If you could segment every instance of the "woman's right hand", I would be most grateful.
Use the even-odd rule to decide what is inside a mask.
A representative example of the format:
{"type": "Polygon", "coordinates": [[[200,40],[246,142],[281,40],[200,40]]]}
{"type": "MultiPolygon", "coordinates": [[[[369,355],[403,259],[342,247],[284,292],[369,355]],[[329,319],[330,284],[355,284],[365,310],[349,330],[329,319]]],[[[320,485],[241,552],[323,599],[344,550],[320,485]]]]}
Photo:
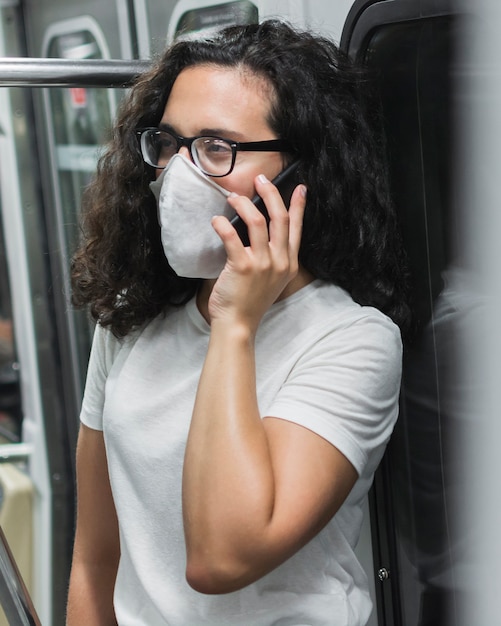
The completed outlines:
{"type": "Polygon", "coordinates": [[[298,255],[301,239],[303,215],[306,203],[306,187],[300,184],[292,194],[289,211],[285,206],[278,190],[268,179],[261,175],[255,178],[255,190],[263,198],[270,217],[269,228],[264,217],[254,205],[250,199],[244,196],[230,196],[228,201],[247,225],[250,242],[250,246],[245,247],[229,221],[223,216],[213,217],[213,226],[224,243],[227,254],[227,262],[214,286],[209,301],[209,312],[211,324],[220,321],[224,323],[247,325],[254,333],[264,313],[277,299],[288,284],[297,274],[299,268],[298,255]]]}

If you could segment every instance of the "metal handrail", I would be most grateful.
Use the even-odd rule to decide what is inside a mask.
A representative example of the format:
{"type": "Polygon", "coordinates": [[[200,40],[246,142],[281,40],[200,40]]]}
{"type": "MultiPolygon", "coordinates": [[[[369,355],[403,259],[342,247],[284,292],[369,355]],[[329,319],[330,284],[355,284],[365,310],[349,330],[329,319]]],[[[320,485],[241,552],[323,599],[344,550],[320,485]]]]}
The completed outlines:
{"type": "Polygon", "coordinates": [[[3,609],[6,617],[10,626],[42,626],[40,621],[11,552],[4,534],[0,526],[0,605],[3,609]]]}
{"type": "Polygon", "coordinates": [[[151,62],[147,60],[69,59],[18,57],[2,57],[0,61],[0,87],[74,87],[78,86],[95,87],[127,87],[141,74],[151,66],[151,62]]]}
{"type": "Polygon", "coordinates": [[[19,443],[5,443],[0,444],[0,463],[12,463],[29,460],[29,459],[33,452],[33,445],[30,443],[23,442],[19,443]]]}

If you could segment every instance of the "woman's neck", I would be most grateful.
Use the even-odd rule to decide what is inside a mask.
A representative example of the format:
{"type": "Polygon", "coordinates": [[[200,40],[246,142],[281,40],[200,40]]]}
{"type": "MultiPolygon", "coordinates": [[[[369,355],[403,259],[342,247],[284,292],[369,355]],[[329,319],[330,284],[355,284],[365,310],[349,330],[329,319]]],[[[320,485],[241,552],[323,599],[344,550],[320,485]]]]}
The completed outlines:
{"type": "MultiPolygon", "coordinates": [[[[276,301],[282,300],[290,296],[313,281],[314,277],[309,271],[301,267],[300,266],[298,273],[288,284],[280,294],[276,301]]],[[[210,295],[217,279],[205,279],[202,284],[197,294],[197,306],[199,311],[206,321],[210,324],[210,318],[208,310],[208,303],[210,295]]]]}

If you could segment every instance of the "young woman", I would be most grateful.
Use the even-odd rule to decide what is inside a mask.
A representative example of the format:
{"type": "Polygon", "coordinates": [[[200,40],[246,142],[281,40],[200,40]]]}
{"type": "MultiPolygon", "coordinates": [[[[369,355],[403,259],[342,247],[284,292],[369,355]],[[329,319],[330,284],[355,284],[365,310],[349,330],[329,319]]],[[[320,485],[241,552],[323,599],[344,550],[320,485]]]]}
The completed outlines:
{"type": "Polygon", "coordinates": [[[88,306],[97,323],[82,411],[78,453],[78,517],[68,608],[68,625],[172,626],[223,625],[363,625],[372,611],[366,577],[353,552],[361,524],[361,506],[396,420],[401,368],[401,330],[406,320],[400,246],[386,184],[381,146],[371,129],[364,104],[365,78],[330,42],[274,20],[257,25],[228,28],[212,39],[177,42],[134,87],[119,116],[114,135],[84,202],[84,240],[73,261],[74,302],[88,306]],[[298,163],[298,183],[286,204],[272,180],[291,163],[298,163]],[[246,246],[230,221],[238,215],[248,229],[246,246]],[[250,201],[256,192],[265,203],[269,220],[250,201]]]}

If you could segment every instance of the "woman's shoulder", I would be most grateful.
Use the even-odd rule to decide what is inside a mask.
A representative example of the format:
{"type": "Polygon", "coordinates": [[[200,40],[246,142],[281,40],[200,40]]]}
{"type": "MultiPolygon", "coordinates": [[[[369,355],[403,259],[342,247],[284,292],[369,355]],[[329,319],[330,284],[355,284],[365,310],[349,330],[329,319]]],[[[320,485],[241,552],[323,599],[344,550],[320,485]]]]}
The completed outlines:
{"type": "Polygon", "coordinates": [[[339,286],[323,284],[318,293],[321,309],[324,314],[326,332],[331,333],[332,340],[337,343],[343,339],[355,348],[355,343],[366,347],[371,346],[382,353],[392,353],[398,360],[402,352],[402,341],[400,329],[396,323],[384,313],[373,306],[362,305],[354,301],[350,294],[339,286]]]}
{"type": "Polygon", "coordinates": [[[329,352],[338,356],[346,351],[352,353],[370,351],[396,363],[401,359],[402,342],[399,328],[389,317],[374,307],[361,305],[355,302],[348,292],[336,285],[319,280],[315,280],[286,299],[275,304],[268,315],[260,340],[267,345],[275,340],[280,345],[287,343],[292,352],[296,347],[303,353],[313,354],[329,352]]]}
{"type": "Polygon", "coordinates": [[[122,337],[115,334],[110,326],[104,326],[98,322],[95,326],[92,347],[92,352],[99,355],[100,359],[110,364],[114,361],[119,353],[123,350],[130,350],[144,330],[151,322],[149,322],[140,327],[134,328],[126,335],[122,337]]]}
{"type": "Polygon", "coordinates": [[[399,336],[400,332],[398,327],[388,316],[378,309],[372,306],[358,304],[347,291],[334,283],[330,283],[317,279],[291,296],[287,305],[297,310],[298,315],[307,314],[311,322],[315,322],[321,325],[325,324],[335,327],[355,324],[366,325],[374,325],[387,328],[389,332],[399,336]]]}

